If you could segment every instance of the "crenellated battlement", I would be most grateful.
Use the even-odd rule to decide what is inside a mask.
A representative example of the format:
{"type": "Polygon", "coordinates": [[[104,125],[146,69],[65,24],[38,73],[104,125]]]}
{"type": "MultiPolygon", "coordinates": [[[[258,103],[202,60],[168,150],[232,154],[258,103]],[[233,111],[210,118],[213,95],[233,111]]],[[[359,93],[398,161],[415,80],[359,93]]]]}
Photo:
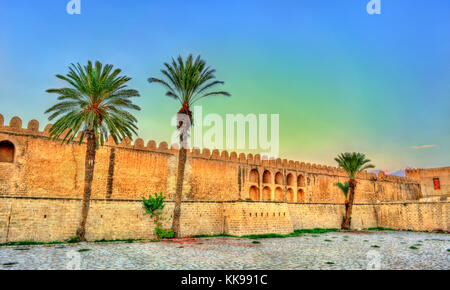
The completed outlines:
{"type": "Polygon", "coordinates": [[[404,182],[405,183],[418,183],[413,178],[407,177],[395,176],[391,175],[387,175],[383,172],[379,172],[378,175],[377,180],[380,181],[390,181],[400,183],[404,182]]]}
{"type": "Polygon", "coordinates": [[[416,178],[419,178],[420,175],[433,175],[450,174],[450,165],[449,167],[435,168],[417,168],[405,169],[405,173],[408,177],[409,176],[416,178]]]}
{"type": "MultiPolygon", "coordinates": [[[[239,163],[251,166],[260,166],[281,169],[307,172],[313,174],[320,174],[333,176],[346,177],[346,172],[341,168],[312,163],[308,163],[280,158],[276,159],[269,159],[266,155],[238,153],[233,151],[229,152],[225,150],[220,151],[216,149],[212,150],[205,148],[201,150],[198,148],[191,148],[187,153],[190,157],[233,162],[239,163]]],[[[179,144],[173,144],[169,147],[168,143],[163,141],[158,144],[155,140],[150,140],[146,143],[142,138],[138,138],[133,141],[130,138],[126,137],[117,145],[110,135],[104,145],[113,147],[153,151],[154,152],[159,152],[177,154],[179,148],[179,144]]],[[[45,137],[49,138],[52,124],[47,124],[42,131],[38,130],[40,126],[39,121],[33,119],[29,121],[27,127],[23,128],[23,123],[22,119],[16,116],[12,117],[8,125],[5,125],[4,117],[0,113],[0,131],[45,137]]],[[[380,172],[378,175],[365,171],[358,174],[356,178],[374,181],[388,181],[402,183],[416,183],[415,178],[405,177],[390,176],[380,172]]],[[[73,141],[74,142],[79,142],[81,131],[73,141]]],[[[416,172],[418,170],[414,168],[412,172],[416,172]]],[[[414,173],[409,174],[414,176],[414,173]]]]}
{"type": "MultiPolygon", "coordinates": [[[[22,119],[16,116],[12,117],[8,125],[5,124],[3,115],[0,114],[0,131],[4,131],[14,133],[18,133],[28,135],[32,135],[45,137],[50,138],[50,130],[53,124],[47,124],[42,131],[39,130],[40,126],[40,122],[34,119],[29,121],[27,127],[23,129],[23,125],[22,119]]],[[[105,144],[111,146],[134,149],[146,149],[154,151],[158,150],[166,152],[171,150],[175,150],[173,147],[169,150],[167,142],[162,142],[157,146],[155,141],[153,140],[148,141],[147,145],[145,147],[145,141],[140,138],[135,139],[133,144],[131,139],[127,137],[124,138],[121,143],[117,144],[115,142],[111,136],[109,136],[105,144]]],[[[79,142],[81,135],[80,131],[77,136],[74,138],[74,142],[79,142]]],[[[65,136],[64,132],[62,135],[65,136]]]]}

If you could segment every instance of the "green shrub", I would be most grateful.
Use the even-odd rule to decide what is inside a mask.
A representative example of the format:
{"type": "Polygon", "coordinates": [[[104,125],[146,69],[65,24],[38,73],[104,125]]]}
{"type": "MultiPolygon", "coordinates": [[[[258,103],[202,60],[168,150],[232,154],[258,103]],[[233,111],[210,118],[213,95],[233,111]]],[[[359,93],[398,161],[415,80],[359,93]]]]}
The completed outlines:
{"type": "Polygon", "coordinates": [[[154,192],[154,196],[150,195],[148,199],[143,198],[142,196],[143,202],[143,207],[145,211],[145,214],[150,214],[152,217],[156,215],[165,207],[164,202],[165,198],[161,192],[158,196],[158,194],[154,192]]]}
{"type": "Polygon", "coordinates": [[[159,239],[164,239],[173,238],[174,236],[174,232],[170,229],[166,229],[158,227],[155,228],[155,233],[159,239]]]}
{"type": "Polygon", "coordinates": [[[165,206],[164,202],[166,197],[161,193],[159,194],[155,193],[153,197],[150,195],[148,199],[143,198],[143,207],[145,211],[145,214],[149,214],[153,220],[155,225],[155,235],[160,239],[173,238],[175,233],[170,229],[164,229],[162,226],[162,222],[164,219],[162,210],[163,210],[165,206]]]}

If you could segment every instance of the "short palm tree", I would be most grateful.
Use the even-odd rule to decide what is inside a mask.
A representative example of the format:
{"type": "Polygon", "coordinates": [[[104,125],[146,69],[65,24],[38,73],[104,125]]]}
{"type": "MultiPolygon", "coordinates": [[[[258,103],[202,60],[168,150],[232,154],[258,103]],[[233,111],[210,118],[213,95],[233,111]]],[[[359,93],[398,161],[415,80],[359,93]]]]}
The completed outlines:
{"type": "Polygon", "coordinates": [[[349,184],[347,181],[343,183],[339,182],[334,183],[334,185],[340,189],[343,193],[345,197],[346,202],[347,204],[347,200],[349,188],[349,184]]]}
{"type": "Polygon", "coordinates": [[[348,198],[348,203],[346,203],[346,212],[344,220],[342,224],[342,229],[349,229],[351,221],[352,208],[354,200],[355,190],[357,182],[356,181],[356,174],[367,169],[374,168],[374,165],[368,163],[371,161],[367,159],[364,154],[355,152],[351,153],[346,152],[339,155],[335,160],[338,164],[339,167],[344,169],[347,173],[349,178],[348,185],[349,189],[348,198]]]}
{"type": "Polygon", "coordinates": [[[180,237],[180,220],[181,212],[182,190],[183,185],[186,160],[186,150],[190,127],[193,123],[192,113],[190,107],[196,102],[204,98],[214,96],[231,96],[228,92],[211,90],[218,85],[222,85],[225,83],[215,79],[215,70],[206,66],[206,62],[199,57],[194,58],[190,54],[185,61],[180,55],[177,60],[173,59],[171,63],[164,63],[164,68],[160,71],[167,79],[150,78],[147,80],[151,83],[158,83],[168,90],[165,95],[180,102],[181,107],[177,115],[177,128],[179,132],[180,144],[177,173],[175,204],[173,218],[172,229],[176,238],[180,237]]]}
{"type": "Polygon", "coordinates": [[[58,119],[50,130],[50,136],[54,139],[60,139],[64,142],[70,143],[80,131],[80,145],[86,137],[87,142],[85,160],[85,181],[81,217],[79,226],[76,234],[81,240],[85,240],[85,228],[88,215],[96,155],[96,151],[99,145],[103,145],[109,133],[117,144],[125,137],[131,138],[136,132],[136,125],[137,119],[126,110],[141,110],[138,106],[132,103],[130,98],[140,96],[137,90],[127,89],[126,83],[132,79],[126,76],[120,76],[121,70],[117,69],[113,70],[113,65],[103,65],[97,61],[94,66],[90,60],[86,66],[72,64],[67,75],[56,75],[56,77],[68,83],[69,87],[47,90],[48,93],[54,93],[58,95],[58,102],[44,113],[50,113],[49,120],[58,119]]]}

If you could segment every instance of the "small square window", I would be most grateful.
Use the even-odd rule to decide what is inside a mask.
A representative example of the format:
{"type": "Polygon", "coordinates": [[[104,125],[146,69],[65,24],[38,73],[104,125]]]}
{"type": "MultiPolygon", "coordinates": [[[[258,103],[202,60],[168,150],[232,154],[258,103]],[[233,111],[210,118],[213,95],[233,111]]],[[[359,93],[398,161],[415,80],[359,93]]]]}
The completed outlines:
{"type": "Polygon", "coordinates": [[[439,178],[433,178],[434,189],[436,190],[440,190],[441,189],[440,186],[440,182],[439,178]]]}

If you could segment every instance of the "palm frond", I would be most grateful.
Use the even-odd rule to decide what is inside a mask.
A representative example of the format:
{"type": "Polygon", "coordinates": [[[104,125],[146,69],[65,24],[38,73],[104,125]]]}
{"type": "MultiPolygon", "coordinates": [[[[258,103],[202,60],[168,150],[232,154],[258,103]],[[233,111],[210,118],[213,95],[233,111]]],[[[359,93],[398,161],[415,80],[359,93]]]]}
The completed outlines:
{"type": "Polygon", "coordinates": [[[102,145],[110,134],[117,143],[125,137],[132,138],[138,129],[135,124],[138,120],[127,110],[140,110],[139,106],[135,105],[129,98],[141,96],[137,90],[127,89],[126,83],[132,79],[126,76],[120,76],[121,70],[117,69],[113,70],[113,65],[103,65],[97,60],[94,65],[90,60],[87,65],[73,64],[69,65],[69,72],[65,75],[57,75],[58,78],[68,83],[70,87],[55,89],[49,89],[45,92],[57,94],[57,103],[44,112],[50,114],[49,121],[58,118],[50,130],[50,136],[55,139],[62,138],[63,142],[71,142],[81,130],[80,144],[83,140],[86,130],[92,130],[96,137],[97,145],[102,145]]]}
{"type": "Polygon", "coordinates": [[[333,184],[342,190],[341,191],[344,193],[346,200],[348,195],[349,189],[349,183],[347,182],[343,183],[343,184],[339,182],[337,182],[333,184]]]}
{"type": "Polygon", "coordinates": [[[173,57],[170,63],[164,63],[164,69],[160,70],[163,75],[164,79],[150,77],[148,80],[149,83],[158,83],[167,89],[166,96],[179,100],[183,104],[191,106],[200,99],[215,95],[230,96],[232,95],[225,91],[208,91],[211,89],[219,85],[223,85],[225,82],[215,80],[215,71],[209,67],[206,66],[206,62],[199,56],[195,58],[190,54],[185,60],[179,55],[175,60],[173,57]]]}
{"type": "Polygon", "coordinates": [[[354,179],[357,173],[370,168],[374,168],[374,165],[368,164],[370,160],[366,158],[364,154],[356,152],[351,153],[347,152],[346,153],[342,153],[338,155],[335,159],[339,167],[344,169],[347,173],[351,179],[354,179]]]}

